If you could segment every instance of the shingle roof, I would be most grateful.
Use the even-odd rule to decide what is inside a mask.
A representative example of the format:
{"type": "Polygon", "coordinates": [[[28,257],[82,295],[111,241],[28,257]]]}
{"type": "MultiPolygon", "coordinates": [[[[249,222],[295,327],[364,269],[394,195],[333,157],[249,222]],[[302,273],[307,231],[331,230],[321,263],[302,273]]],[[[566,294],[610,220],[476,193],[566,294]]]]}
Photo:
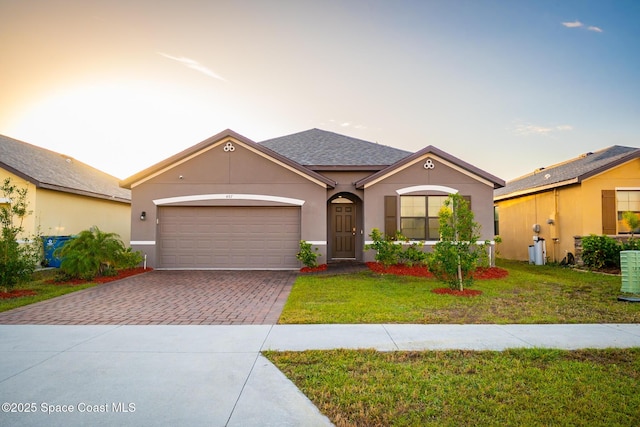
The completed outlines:
{"type": "Polygon", "coordinates": [[[229,129],[227,129],[154,165],[132,176],[121,181],[120,185],[126,188],[130,188],[137,183],[141,182],[158,172],[174,164],[192,156],[227,138],[233,138],[265,155],[288,165],[309,178],[319,181],[331,187],[335,186],[336,182],[300,164],[270,148],[257,143],[229,129]]]}
{"type": "Polygon", "coordinates": [[[119,179],[68,156],[1,135],[0,136],[0,167],[34,184],[38,188],[43,188],[92,197],[130,203],[130,190],[119,187],[119,179]]]}
{"type": "Polygon", "coordinates": [[[300,164],[307,166],[388,166],[412,154],[411,152],[326,131],[314,128],[309,130],[264,141],[260,144],[300,164]]]}
{"type": "Polygon", "coordinates": [[[368,184],[401,169],[404,165],[413,163],[428,154],[432,154],[436,157],[455,165],[462,170],[477,178],[481,178],[492,183],[494,188],[498,188],[504,186],[505,182],[501,179],[464,161],[449,154],[431,145],[429,145],[421,150],[408,156],[380,171],[362,179],[355,183],[356,188],[364,188],[368,184]]]}
{"type": "Polygon", "coordinates": [[[502,199],[552,188],[576,183],[640,156],[640,149],[632,147],[615,145],[595,152],[590,152],[568,161],[547,167],[538,169],[532,173],[508,182],[505,187],[495,190],[494,199],[502,199]]]}

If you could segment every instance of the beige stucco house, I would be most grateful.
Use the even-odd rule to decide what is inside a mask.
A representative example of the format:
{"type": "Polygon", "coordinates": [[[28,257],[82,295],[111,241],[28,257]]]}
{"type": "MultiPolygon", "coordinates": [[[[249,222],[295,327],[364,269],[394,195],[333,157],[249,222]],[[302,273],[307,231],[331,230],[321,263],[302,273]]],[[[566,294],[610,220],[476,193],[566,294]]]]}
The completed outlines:
{"type": "Polygon", "coordinates": [[[33,213],[26,218],[23,226],[25,230],[23,238],[28,238],[37,234],[45,236],[69,236],[97,225],[102,231],[118,233],[125,244],[130,241],[130,191],[120,187],[118,179],[66,155],[47,150],[21,141],[0,135],[0,178],[3,182],[7,177],[20,187],[28,189],[29,210],[33,213]]]}
{"type": "Polygon", "coordinates": [[[622,219],[622,214],[628,210],[640,215],[640,149],[632,147],[612,146],[595,152],[590,152],[558,164],[538,169],[532,173],[509,182],[502,188],[496,189],[494,196],[498,226],[498,233],[503,240],[498,249],[501,257],[509,259],[526,260],[530,259],[528,247],[534,245],[533,239],[544,239],[545,259],[558,262],[576,255],[575,238],[590,235],[628,236],[630,231],[622,219]]]}
{"type": "Polygon", "coordinates": [[[317,129],[306,131],[257,143],[230,130],[222,132],[122,181],[120,185],[132,191],[131,232],[131,248],[146,252],[148,264],[154,268],[189,269],[295,269],[301,267],[296,257],[301,239],[309,242],[321,252],[320,263],[346,259],[365,261],[373,259],[374,254],[364,248],[374,227],[393,235],[397,229],[412,239],[432,244],[438,239],[437,213],[447,194],[457,192],[468,197],[477,222],[482,226],[482,240],[492,240],[494,236],[493,190],[505,184],[502,180],[432,146],[414,153],[317,129]]]}

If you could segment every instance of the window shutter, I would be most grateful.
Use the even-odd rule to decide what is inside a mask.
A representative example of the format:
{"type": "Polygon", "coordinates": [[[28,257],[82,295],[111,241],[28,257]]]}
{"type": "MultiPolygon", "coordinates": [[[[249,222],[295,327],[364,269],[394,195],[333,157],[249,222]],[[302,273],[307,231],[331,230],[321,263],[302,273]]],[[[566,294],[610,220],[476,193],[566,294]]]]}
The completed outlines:
{"type": "Polygon", "coordinates": [[[385,226],[384,232],[386,236],[394,237],[396,233],[397,229],[397,196],[384,196],[384,211],[385,221],[384,228],[385,226]]]}
{"type": "Polygon", "coordinates": [[[605,235],[615,235],[617,232],[617,222],[616,199],[616,195],[615,190],[602,190],[602,233],[605,235]]]}

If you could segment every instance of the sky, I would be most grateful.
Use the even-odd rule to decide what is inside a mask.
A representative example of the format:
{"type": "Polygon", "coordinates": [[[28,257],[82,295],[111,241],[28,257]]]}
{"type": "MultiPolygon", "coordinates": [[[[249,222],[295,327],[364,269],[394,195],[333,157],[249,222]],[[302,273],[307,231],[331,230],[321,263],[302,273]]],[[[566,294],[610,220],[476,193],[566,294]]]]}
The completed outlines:
{"type": "Polygon", "coordinates": [[[507,181],[564,160],[613,145],[640,146],[640,1],[634,0],[341,0],[0,0],[0,134],[74,157],[122,180],[227,128],[257,142],[314,128],[322,129],[410,151],[432,145],[507,181]]]}

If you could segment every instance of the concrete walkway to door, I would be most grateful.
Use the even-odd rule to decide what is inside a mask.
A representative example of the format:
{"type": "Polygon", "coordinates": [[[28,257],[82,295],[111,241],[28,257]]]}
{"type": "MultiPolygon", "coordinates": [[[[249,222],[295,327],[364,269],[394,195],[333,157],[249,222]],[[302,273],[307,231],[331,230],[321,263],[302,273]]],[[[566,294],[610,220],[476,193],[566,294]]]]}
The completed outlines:
{"type": "Polygon", "coordinates": [[[5,312],[0,314],[0,324],[96,325],[223,325],[276,324],[297,275],[295,271],[161,271],[157,270],[114,282],[104,284],[49,300],[5,312]]]}

